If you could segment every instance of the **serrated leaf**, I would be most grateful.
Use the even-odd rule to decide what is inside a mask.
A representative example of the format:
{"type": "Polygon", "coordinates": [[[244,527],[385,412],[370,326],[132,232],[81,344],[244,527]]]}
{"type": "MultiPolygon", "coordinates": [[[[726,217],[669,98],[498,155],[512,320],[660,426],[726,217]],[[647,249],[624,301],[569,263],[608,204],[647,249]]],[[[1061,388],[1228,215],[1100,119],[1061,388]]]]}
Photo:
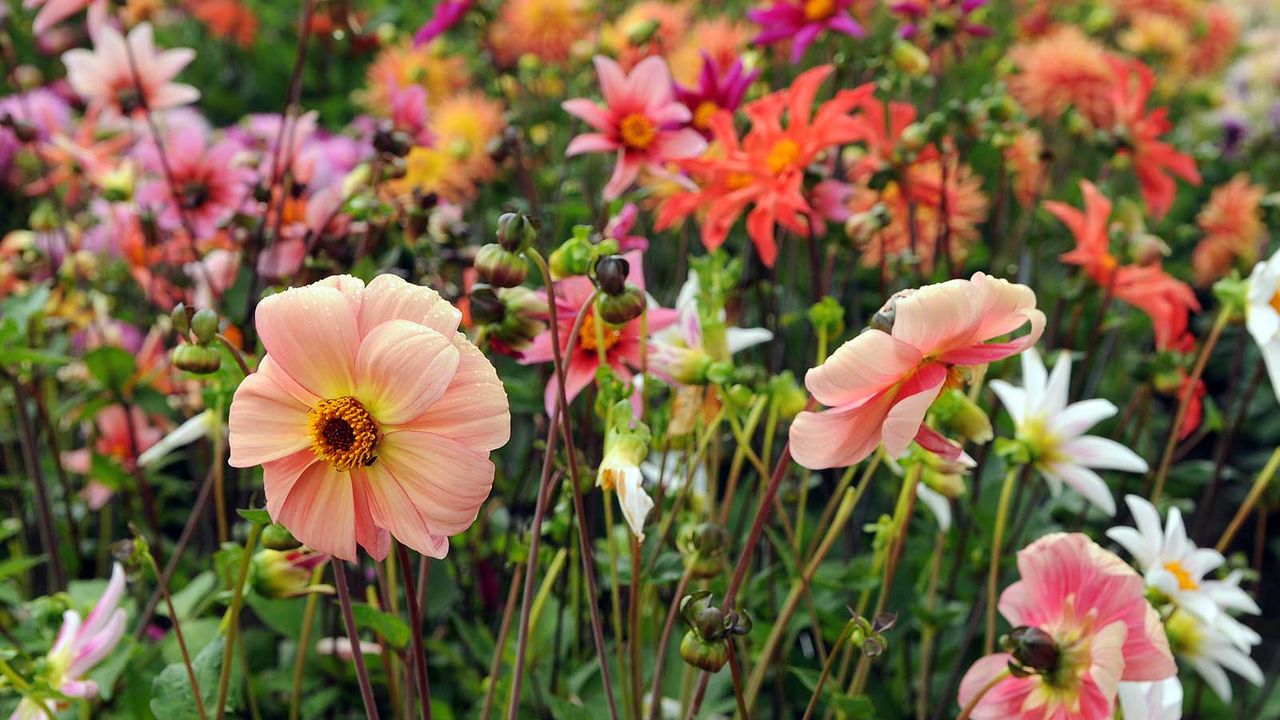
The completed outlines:
{"type": "MultiPolygon", "coordinates": [[[[169,664],[153,680],[150,708],[156,717],[165,720],[196,720],[199,716],[187,672],[183,662],[169,664]]],[[[206,712],[211,711],[216,705],[225,639],[219,636],[203,648],[191,662],[206,712]]],[[[233,653],[233,662],[230,677],[230,691],[227,698],[226,709],[233,712],[239,709],[241,680],[239,666],[233,653]]]]}
{"type": "Polygon", "coordinates": [[[381,611],[367,604],[353,604],[352,609],[357,627],[374,631],[385,641],[397,650],[401,650],[408,646],[410,639],[410,629],[407,623],[398,616],[381,611]]]}

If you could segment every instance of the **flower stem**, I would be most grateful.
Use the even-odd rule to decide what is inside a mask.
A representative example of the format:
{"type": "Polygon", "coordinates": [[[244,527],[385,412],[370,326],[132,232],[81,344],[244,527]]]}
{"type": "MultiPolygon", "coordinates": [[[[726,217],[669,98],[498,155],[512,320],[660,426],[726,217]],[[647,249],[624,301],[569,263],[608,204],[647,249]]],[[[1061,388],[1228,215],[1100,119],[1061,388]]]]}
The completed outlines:
{"type": "Polygon", "coordinates": [[[829,652],[827,660],[824,665],[802,720],[810,720],[818,702],[836,659],[841,654],[836,651],[841,650],[841,644],[851,636],[856,624],[856,619],[850,619],[843,628],[829,652]]]}
{"type": "MultiPolygon", "coordinates": [[[[295,660],[292,682],[289,711],[289,720],[298,720],[302,683],[307,653],[309,648],[311,631],[319,597],[319,593],[309,592],[306,600],[295,660]]],[[[315,586],[322,577],[325,565],[321,564],[313,570],[310,585],[315,586]]]]}
{"type": "Polygon", "coordinates": [[[986,630],[984,645],[984,655],[990,655],[995,651],[996,603],[998,588],[1001,548],[1007,523],[1015,481],[1020,471],[1019,466],[1011,466],[1006,472],[1002,483],[992,541],[991,552],[987,581],[986,630]]]}
{"type": "Polygon", "coordinates": [[[422,720],[431,720],[431,702],[422,632],[422,611],[414,585],[414,580],[407,548],[402,543],[396,543],[399,562],[403,569],[402,576],[412,633],[413,663],[421,706],[422,720]]]}
{"type": "Polygon", "coordinates": [[[654,672],[651,689],[650,708],[647,720],[657,720],[660,710],[663,673],[669,642],[677,615],[680,604],[692,575],[692,566],[687,564],[675,588],[659,640],[654,662],[654,672]]]}
{"type": "Polygon", "coordinates": [[[216,720],[224,719],[233,658],[233,653],[239,629],[239,616],[244,598],[244,589],[257,540],[263,526],[256,523],[251,525],[243,552],[231,603],[224,618],[226,638],[220,671],[218,688],[216,720]]]}
{"type": "Polygon", "coordinates": [[[1219,553],[1224,552],[1231,543],[1242,524],[1258,502],[1280,467],[1280,448],[1276,448],[1265,466],[1255,481],[1245,500],[1217,543],[1216,548],[1219,553]]]}
{"type": "Polygon", "coordinates": [[[368,673],[365,665],[363,653],[353,614],[349,590],[343,561],[336,557],[331,557],[338,597],[350,645],[362,699],[368,720],[378,720],[379,716],[368,673]]]}
{"type": "Polygon", "coordinates": [[[524,566],[516,564],[508,593],[495,644],[494,655],[490,665],[487,688],[480,718],[484,720],[488,720],[491,714],[497,683],[498,672],[501,668],[503,653],[509,633],[511,622],[518,599],[518,592],[524,572],[524,566]]]}
{"type": "Polygon", "coordinates": [[[194,670],[190,654],[182,631],[180,622],[166,581],[157,565],[153,555],[148,547],[145,554],[145,560],[151,572],[155,575],[158,589],[162,595],[167,607],[177,643],[181,654],[191,687],[198,716],[202,720],[207,717],[201,689],[194,670]]]}
{"type": "Polygon", "coordinates": [[[1222,333],[1232,316],[1232,310],[1228,307],[1223,307],[1219,312],[1189,376],[1174,417],[1158,469],[1155,474],[1153,488],[1149,499],[1154,504],[1160,499],[1178,440],[1180,429],[1188,411],[1191,399],[1194,395],[1195,386],[1201,378],[1210,356],[1222,333]]]}

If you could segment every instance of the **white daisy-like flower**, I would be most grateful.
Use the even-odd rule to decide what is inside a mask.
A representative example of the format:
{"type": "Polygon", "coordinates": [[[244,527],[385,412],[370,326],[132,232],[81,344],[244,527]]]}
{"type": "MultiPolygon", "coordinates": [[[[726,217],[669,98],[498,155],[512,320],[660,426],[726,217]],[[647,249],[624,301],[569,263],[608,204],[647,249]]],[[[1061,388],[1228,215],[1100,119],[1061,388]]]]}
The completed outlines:
{"type": "Polygon", "coordinates": [[[1219,697],[1228,702],[1232,699],[1232,686],[1226,670],[1230,670],[1257,686],[1264,684],[1263,671],[1250,656],[1251,648],[1261,642],[1261,637],[1229,616],[1222,613],[1214,623],[1206,622],[1193,613],[1179,609],[1174,611],[1165,622],[1171,648],[1177,657],[1189,663],[1219,697]],[[1247,641],[1244,645],[1239,644],[1240,639],[1247,641]]]}
{"type": "Polygon", "coordinates": [[[1161,681],[1147,682],[1121,682],[1118,687],[1118,698],[1123,717],[1127,720],[1180,720],[1182,713],[1183,689],[1180,680],[1175,676],[1161,681]]]}
{"type": "Polygon", "coordinates": [[[1216,550],[1198,547],[1187,535],[1180,511],[1170,507],[1163,529],[1156,509],[1148,500],[1129,494],[1125,499],[1134,519],[1135,527],[1114,527],[1107,530],[1107,536],[1125,548],[1143,570],[1148,586],[1156,589],[1177,606],[1197,615],[1206,622],[1215,623],[1226,610],[1258,614],[1260,609],[1254,600],[1238,586],[1240,575],[1234,574],[1225,580],[1205,579],[1207,575],[1225,564],[1225,558],[1216,550]]]}
{"type": "Polygon", "coordinates": [[[763,328],[723,327],[724,312],[720,310],[718,323],[712,323],[713,327],[705,327],[700,316],[697,300],[700,287],[697,272],[690,271],[689,276],[679,292],[675,307],[678,313],[678,322],[654,334],[649,340],[649,370],[670,381],[682,384],[705,384],[705,373],[713,361],[722,360],[745,349],[772,340],[772,332],[763,328]]]}
{"type": "Polygon", "coordinates": [[[1275,393],[1280,400],[1280,250],[1270,258],[1256,265],[1250,276],[1248,283],[1246,313],[1246,326],[1259,347],[1275,393]]]}
{"type": "Polygon", "coordinates": [[[1070,486],[1091,503],[1110,515],[1115,515],[1115,502],[1108,485],[1094,470],[1101,469],[1147,472],[1147,463],[1131,450],[1110,439],[1086,435],[1087,431],[1099,422],[1116,414],[1118,408],[1106,399],[1094,399],[1073,403],[1068,402],[1071,362],[1068,353],[1062,352],[1050,375],[1035,349],[1031,348],[1022,353],[1023,387],[1019,388],[1000,380],[992,380],[991,387],[1012,417],[1017,429],[1017,437],[1031,452],[1033,466],[1046,481],[1055,496],[1060,493],[1063,484],[1070,486]]]}

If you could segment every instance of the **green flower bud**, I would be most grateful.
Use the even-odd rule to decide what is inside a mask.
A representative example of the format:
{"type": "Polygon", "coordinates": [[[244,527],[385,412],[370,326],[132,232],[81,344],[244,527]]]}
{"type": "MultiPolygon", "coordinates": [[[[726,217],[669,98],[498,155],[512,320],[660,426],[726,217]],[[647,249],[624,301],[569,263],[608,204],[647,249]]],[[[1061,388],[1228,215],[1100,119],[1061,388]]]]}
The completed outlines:
{"type": "Polygon", "coordinates": [[[711,523],[702,523],[683,527],[677,539],[678,548],[693,579],[708,579],[716,576],[723,572],[727,565],[728,535],[724,529],[711,523]]]}
{"type": "Polygon", "coordinates": [[[990,442],[994,437],[991,423],[986,413],[964,393],[954,388],[950,388],[940,395],[931,407],[945,434],[955,437],[957,436],[978,444],[990,442]]]}
{"type": "Polygon", "coordinates": [[[498,220],[496,233],[497,241],[505,250],[514,253],[522,253],[530,247],[536,239],[537,233],[530,220],[521,213],[504,213],[498,220]]]}
{"type": "Polygon", "coordinates": [[[251,561],[251,584],[256,593],[268,598],[279,599],[294,597],[304,594],[312,590],[310,583],[311,575],[314,568],[328,559],[326,555],[309,550],[299,549],[284,551],[264,549],[255,553],[251,561]]]}
{"type": "Polygon", "coordinates": [[[890,60],[897,69],[904,74],[911,77],[920,77],[927,73],[930,67],[930,61],[928,55],[920,48],[913,43],[900,39],[894,42],[890,52],[890,60]]]}
{"type": "Polygon", "coordinates": [[[830,296],[825,296],[817,303],[811,306],[808,311],[808,318],[815,331],[824,334],[828,338],[834,338],[840,336],[844,331],[844,322],[845,310],[836,299],[830,296]]]}
{"type": "Polygon", "coordinates": [[[217,348],[191,344],[181,344],[172,351],[171,360],[173,365],[182,370],[196,374],[209,374],[217,371],[221,365],[221,356],[217,348]]]}
{"type": "Polygon", "coordinates": [[[478,283],[472,287],[468,296],[471,318],[476,324],[485,325],[499,323],[505,318],[505,307],[493,287],[483,283],[478,283]]]}
{"type": "Polygon", "coordinates": [[[644,292],[633,285],[628,284],[620,294],[616,295],[605,294],[598,299],[598,308],[601,319],[608,323],[615,325],[621,325],[638,317],[646,310],[647,302],[644,292]]]}
{"type": "Polygon", "coordinates": [[[900,143],[904,149],[913,152],[917,152],[923,149],[928,142],[929,134],[929,129],[922,123],[917,122],[909,125],[903,130],[900,136],[900,143]]]}
{"type": "Polygon", "coordinates": [[[173,327],[176,332],[184,334],[188,332],[190,328],[191,310],[183,303],[178,303],[172,310],[170,316],[173,327]]]}
{"type": "Polygon", "coordinates": [[[780,417],[785,420],[791,419],[804,409],[808,401],[807,393],[799,384],[791,371],[783,371],[769,380],[769,393],[777,405],[780,417]]]}
{"type": "Polygon", "coordinates": [[[283,551],[297,549],[301,545],[288,529],[278,523],[274,523],[264,527],[261,533],[261,541],[264,547],[273,550],[283,551]]]}
{"type": "Polygon", "coordinates": [[[198,341],[202,344],[206,345],[213,341],[219,329],[219,318],[215,312],[205,307],[196,311],[191,319],[191,329],[198,341]]]}
{"type": "Polygon", "coordinates": [[[590,226],[575,226],[574,235],[563,243],[553,251],[548,259],[549,266],[554,279],[587,274],[593,254],[593,249],[589,238],[591,230],[590,226]]]}
{"type": "Polygon", "coordinates": [[[475,257],[474,265],[481,280],[493,286],[502,288],[520,286],[528,275],[528,262],[523,256],[507,250],[497,243],[490,243],[480,248],[475,257]]]}
{"type": "Polygon", "coordinates": [[[681,641],[680,652],[682,659],[688,664],[708,672],[718,672],[727,662],[727,648],[725,639],[710,641],[703,640],[693,629],[686,632],[681,641]]]}

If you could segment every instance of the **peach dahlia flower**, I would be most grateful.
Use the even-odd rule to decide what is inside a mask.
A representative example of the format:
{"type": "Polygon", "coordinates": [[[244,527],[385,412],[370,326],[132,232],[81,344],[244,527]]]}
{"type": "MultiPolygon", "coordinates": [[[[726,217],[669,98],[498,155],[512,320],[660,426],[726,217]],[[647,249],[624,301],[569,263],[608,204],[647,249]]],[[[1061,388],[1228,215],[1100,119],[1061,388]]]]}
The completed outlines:
{"type": "Polygon", "coordinates": [[[510,423],[507,395],[490,362],[458,329],[461,313],[430,288],[413,285],[393,275],[382,275],[368,283],[344,274],[270,296],[259,304],[255,319],[266,353],[257,370],[237,388],[230,411],[230,464],[237,467],[263,466],[267,511],[308,547],[353,561],[359,544],[378,560],[386,556],[390,537],[430,557],[445,557],[449,537],[468,528],[491,489],[495,469],[488,453],[508,442],[510,423]]]}
{"type": "Polygon", "coordinates": [[[824,364],[808,371],[805,384],[814,398],[830,408],[821,412],[801,412],[790,430],[792,456],[800,465],[812,469],[848,466],[867,458],[882,442],[890,456],[899,457],[914,439],[927,449],[946,455],[958,455],[958,448],[923,423],[926,412],[943,387],[956,385],[964,376],[961,367],[982,365],[1017,354],[1036,343],[1045,325],[1045,315],[1035,307],[1035,294],[1030,288],[978,272],[969,280],[957,279],[896,294],[879,314],[892,327],[887,331],[874,326],[839,347],[824,364]],[[1029,333],[1009,342],[988,342],[1030,323],[1029,333]]]}

